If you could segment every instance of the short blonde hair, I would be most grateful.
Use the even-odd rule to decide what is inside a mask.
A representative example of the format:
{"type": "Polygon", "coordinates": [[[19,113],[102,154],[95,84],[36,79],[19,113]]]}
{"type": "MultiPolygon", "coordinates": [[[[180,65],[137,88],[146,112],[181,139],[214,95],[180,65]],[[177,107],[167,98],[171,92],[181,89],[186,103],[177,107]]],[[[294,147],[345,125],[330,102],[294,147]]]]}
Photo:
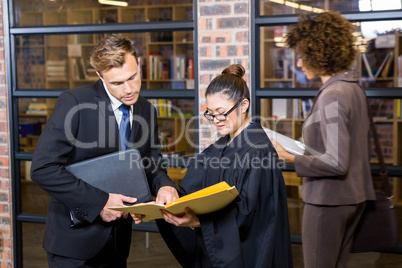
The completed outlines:
{"type": "Polygon", "coordinates": [[[90,57],[90,64],[101,74],[102,71],[106,71],[112,68],[117,67],[121,67],[125,62],[125,58],[126,54],[131,54],[135,59],[138,64],[137,54],[135,49],[134,42],[127,38],[121,36],[117,34],[113,34],[101,39],[91,52],[90,57]]]}

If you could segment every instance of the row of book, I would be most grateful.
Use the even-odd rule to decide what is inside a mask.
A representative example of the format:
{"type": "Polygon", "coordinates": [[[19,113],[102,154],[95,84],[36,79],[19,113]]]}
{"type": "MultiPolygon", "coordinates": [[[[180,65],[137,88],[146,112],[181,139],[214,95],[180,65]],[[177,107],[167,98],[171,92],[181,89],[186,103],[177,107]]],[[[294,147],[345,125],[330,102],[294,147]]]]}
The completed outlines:
{"type": "Polygon", "coordinates": [[[81,58],[71,58],[72,69],[73,73],[73,79],[78,80],[97,80],[98,78],[97,73],[96,75],[96,70],[89,65],[90,64],[85,64],[83,59],[81,58]]]}
{"type": "Polygon", "coordinates": [[[172,115],[172,104],[171,100],[167,99],[148,99],[149,102],[156,108],[158,116],[165,117],[173,116],[172,115]]]}
{"type": "Polygon", "coordinates": [[[170,79],[173,80],[194,79],[194,66],[193,59],[188,59],[183,55],[174,56],[167,58],[163,57],[159,52],[149,52],[148,57],[148,78],[151,80],[166,80],[170,79]]]}
{"type": "Polygon", "coordinates": [[[16,63],[17,73],[17,79],[18,87],[21,88],[42,89],[45,88],[46,82],[46,72],[43,49],[39,48],[32,48],[28,49],[17,49],[16,53],[16,57],[17,65],[16,63]]]}
{"type": "Polygon", "coordinates": [[[380,77],[384,78],[387,77],[392,76],[391,72],[392,68],[392,65],[394,61],[394,51],[392,50],[388,52],[387,52],[383,59],[381,63],[375,71],[375,73],[370,63],[370,61],[367,54],[363,52],[362,57],[363,61],[367,74],[368,78],[372,79],[376,79],[380,77]]]}
{"type": "Polygon", "coordinates": [[[29,103],[26,112],[28,114],[34,114],[47,115],[48,109],[48,107],[46,103],[39,103],[35,102],[33,103],[29,103]]]}
{"type": "Polygon", "coordinates": [[[47,78],[49,79],[66,80],[67,78],[67,69],[66,60],[49,60],[45,62],[47,63],[46,64],[47,78]]]}

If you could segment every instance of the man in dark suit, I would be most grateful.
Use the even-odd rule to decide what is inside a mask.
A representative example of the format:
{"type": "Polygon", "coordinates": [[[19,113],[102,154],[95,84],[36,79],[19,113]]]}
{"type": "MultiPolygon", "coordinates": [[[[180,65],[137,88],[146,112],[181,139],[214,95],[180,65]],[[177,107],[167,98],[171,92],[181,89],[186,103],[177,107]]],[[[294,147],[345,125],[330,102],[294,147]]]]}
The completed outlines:
{"type": "Polygon", "coordinates": [[[131,215],[107,209],[107,207],[121,205],[125,202],[135,203],[136,198],[102,191],[77,178],[65,169],[65,166],[76,162],[121,150],[121,146],[139,149],[143,161],[148,162],[144,166],[151,191],[156,197],[156,203],[168,203],[178,198],[174,183],[168,178],[166,171],[161,165],[161,152],[157,129],[156,110],[150,103],[139,95],[141,84],[140,67],[133,43],[129,40],[118,35],[112,35],[101,40],[93,50],[90,57],[91,65],[95,68],[100,79],[93,84],[65,91],[61,94],[37,144],[32,161],[31,176],[33,181],[50,194],[43,247],[48,253],[49,267],[125,267],[131,241],[132,225],[131,215]],[[120,121],[124,113],[119,108],[122,103],[128,106],[131,132],[127,141],[120,143],[119,132],[120,121]],[[81,227],[71,227],[70,210],[81,217],[86,224],[81,227]]]}

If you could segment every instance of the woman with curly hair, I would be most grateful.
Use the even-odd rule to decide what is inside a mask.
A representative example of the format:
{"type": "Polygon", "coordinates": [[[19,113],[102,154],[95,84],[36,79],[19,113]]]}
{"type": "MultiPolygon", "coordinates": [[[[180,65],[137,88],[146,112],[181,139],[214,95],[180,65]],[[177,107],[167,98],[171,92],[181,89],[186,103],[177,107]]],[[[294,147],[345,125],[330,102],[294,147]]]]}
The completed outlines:
{"type": "Polygon", "coordinates": [[[298,24],[290,26],[286,36],[287,45],[299,55],[297,66],[303,71],[308,79],[321,78],[322,84],[313,101],[313,107],[303,126],[303,136],[306,147],[304,155],[293,155],[285,151],[276,141],[272,140],[280,158],[288,162],[294,163],[297,175],[303,177],[302,198],[305,203],[302,226],[303,255],[306,268],[319,267],[346,267],[347,260],[351,247],[356,226],[363,212],[366,202],[375,198],[370,169],[369,138],[370,127],[365,94],[353,78],[346,72],[354,60],[356,54],[353,33],[353,25],[337,12],[329,11],[314,16],[306,14],[300,15],[298,24]]]}

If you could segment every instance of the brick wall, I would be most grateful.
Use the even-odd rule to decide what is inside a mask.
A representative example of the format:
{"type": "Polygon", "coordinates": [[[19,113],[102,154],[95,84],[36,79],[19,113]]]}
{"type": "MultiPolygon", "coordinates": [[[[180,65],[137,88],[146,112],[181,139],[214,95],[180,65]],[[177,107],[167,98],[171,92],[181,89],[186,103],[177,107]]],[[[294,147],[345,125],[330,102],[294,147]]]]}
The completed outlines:
{"type": "Polygon", "coordinates": [[[249,1],[241,1],[229,0],[225,1],[215,0],[199,0],[198,5],[198,11],[199,15],[198,19],[199,61],[199,101],[200,147],[200,151],[216,140],[217,134],[216,128],[207,122],[207,121],[202,115],[205,110],[205,90],[212,79],[221,73],[224,68],[232,64],[242,64],[246,70],[246,74],[244,78],[249,82],[250,76],[249,72],[250,68],[250,33],[249,29],[250,23],[250,5],[249,1]]]}
{"type": "Polygon", "coordinates": [[[9,132],[8,125],[7,90],[6,78],[5,61],[3,13],[3,2],[0,0],[0,268],[12,267],[12,242],[13,244],[11,228],[11,210],[12,206],[11,201],[11,184],[9,160],[9,132]]]}

